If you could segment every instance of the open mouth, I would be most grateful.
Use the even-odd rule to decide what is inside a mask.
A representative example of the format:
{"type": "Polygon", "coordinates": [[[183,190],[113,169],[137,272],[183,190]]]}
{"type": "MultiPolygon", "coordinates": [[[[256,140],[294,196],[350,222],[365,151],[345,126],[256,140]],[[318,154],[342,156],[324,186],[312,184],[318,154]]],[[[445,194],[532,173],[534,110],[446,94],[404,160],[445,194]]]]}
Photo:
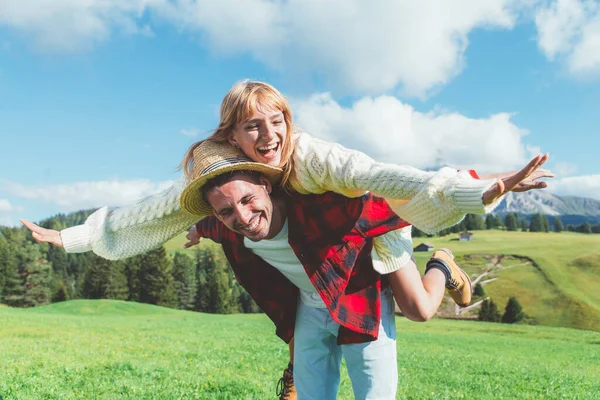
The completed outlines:
{"type": "Polygon", "coordinates": [[[258,147],[257,150],[263,157],[267,158],[271,158],[275,157],[278,152],[280,145],[279,141],[276,143],[271,144],[264,146],[258,147]]]}
{"type": "Polygon", "coordinates": [[[260,223],[261,217],[257,217],[254,222],[253,222],[249,225],[240,229],[251,234],[256,232],[258,229],[260,223]]]}

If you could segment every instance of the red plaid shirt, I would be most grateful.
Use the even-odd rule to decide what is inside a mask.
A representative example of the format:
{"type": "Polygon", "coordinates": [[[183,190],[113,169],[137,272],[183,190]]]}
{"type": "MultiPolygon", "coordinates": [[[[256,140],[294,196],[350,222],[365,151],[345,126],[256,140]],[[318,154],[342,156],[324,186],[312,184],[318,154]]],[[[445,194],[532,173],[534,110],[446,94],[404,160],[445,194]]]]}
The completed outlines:
{"type": "MultiPolygon", "coordinates": [[[[340,324],[338,344],[358,343],[377,340],[380,319],[380,295],[382,288],[387,287],[387,281],[373,269],[371,260],[372,238],[408,225],[394,213],[383,199],[368,194],[358,198],[349,198],[330,192],[325,194],[309,195],[291,194],[287,199],[287,212],[289,235],[289,243],[327,307],[333,319],[340,324]]],[[[238,281],[276,325],[276,334],[288,343],[293,336],[298,296],[298,288],[276,269],[244,246],[242,236],[230,230],[214,217],[209,217],[196,224],[199,234],[221,244],[238,281]]]]}

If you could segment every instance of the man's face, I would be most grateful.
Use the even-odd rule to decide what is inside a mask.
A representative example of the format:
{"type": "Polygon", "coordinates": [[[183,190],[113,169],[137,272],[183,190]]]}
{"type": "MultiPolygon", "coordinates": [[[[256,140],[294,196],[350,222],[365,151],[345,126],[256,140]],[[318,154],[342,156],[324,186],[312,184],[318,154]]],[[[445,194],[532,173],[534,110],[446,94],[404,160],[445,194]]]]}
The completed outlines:
{"type": "Polygon", "coordinates": [[[273,203],[270,197],[271,187],[270,182],[264,177],[257,178],[252,176],[237,173],[233,178],[221,186],[210,189],[206,194],[206,200],[213,208],[215,216],[231,230],[244,236],[253,241],[258,241],[270,238],[273,215],[273,203]]]}

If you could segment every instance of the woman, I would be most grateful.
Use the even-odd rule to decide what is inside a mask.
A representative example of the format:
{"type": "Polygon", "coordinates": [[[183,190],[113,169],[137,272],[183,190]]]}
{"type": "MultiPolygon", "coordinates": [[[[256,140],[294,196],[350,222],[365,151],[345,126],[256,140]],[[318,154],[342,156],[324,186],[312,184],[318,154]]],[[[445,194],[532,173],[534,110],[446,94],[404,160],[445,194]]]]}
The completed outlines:
{"type": "MultiPolygon", "coordinates": [[[[409,167],[376,162],[362,153],[320,140],[293,128],[291,109],[284,96],[273,87],[263,82],[244,81],[233,86],[222,102],[219,126],[208,140],[228,143],[239,148],[254,161],[283,168],[284,174],[281,184],[287,189],[306,194],[333,191],[349,197],[359,196],[368,191],[385,198],[399,216],[425,232],[432,233],[456,224],[468,213],[480,214],[491,211],[497,203],[498,197],[510,190],[522,191],[546,187],[546,183],[536,180],[541,177],[552,177],[550,172],[538,169],[547,159],[547,155],[535,157],[522,171],[484,176],[477,180],[468,171],[460,172],[446,167],[436,172],[425,172],[409,167]]],[[[191,179],[192,157],[197,142],[188,151],[181,164],[185,175],[169,189],[128,206],[117,208],[103,207],[90,216],[85,224],[60,231],[43,230],[32,223],[24,222],[32,231],[35,239],[63,247],[70,252],[94,251],[98,255],[110,259],[121,259],[147,251],[165,242],[202,218],[200,213],[192,215],[181,210],[180,194],[191,179]]],[[[387,233],[374,241],[373,263],[376,270],[389,276],[393,291],[401,309],[412,320],[428,320],[440,305],[449,276],[438,269],[430,269],[422,280],[412,259],[412,242],[409,229],[387,233]]],[[[201,240],[193,227],[188,234],[187,248],[201,240]]],[[[451,296],[456,300],[468,303],[470,290],[467,296],[451,296]]],[[[451,254],[444,261],[452,264],[451,254]]],[[[286,383],[291,383],[288,370],[286,383]]],[[[466,274],[462,273],[464,280],[468,281],[466,274]]]]}

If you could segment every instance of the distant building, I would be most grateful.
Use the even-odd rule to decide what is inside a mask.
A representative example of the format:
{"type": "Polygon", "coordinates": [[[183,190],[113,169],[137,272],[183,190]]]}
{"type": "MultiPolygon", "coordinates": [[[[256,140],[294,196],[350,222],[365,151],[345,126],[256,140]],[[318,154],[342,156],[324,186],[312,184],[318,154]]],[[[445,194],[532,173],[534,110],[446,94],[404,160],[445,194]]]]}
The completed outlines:
{"type": "Polygon", "coordinates": [[[473,233],[469,232],[461,232],[459,236],[459,241],[471,241],[473,236],[473,233]]]}
{"type": "Polygon", "coordinates": [[[431,251],[435,248],[434,247],[432,244],[426,243],[425,242],[420,244],[413,249],[414,252],[426,252],[431,251]]]}

